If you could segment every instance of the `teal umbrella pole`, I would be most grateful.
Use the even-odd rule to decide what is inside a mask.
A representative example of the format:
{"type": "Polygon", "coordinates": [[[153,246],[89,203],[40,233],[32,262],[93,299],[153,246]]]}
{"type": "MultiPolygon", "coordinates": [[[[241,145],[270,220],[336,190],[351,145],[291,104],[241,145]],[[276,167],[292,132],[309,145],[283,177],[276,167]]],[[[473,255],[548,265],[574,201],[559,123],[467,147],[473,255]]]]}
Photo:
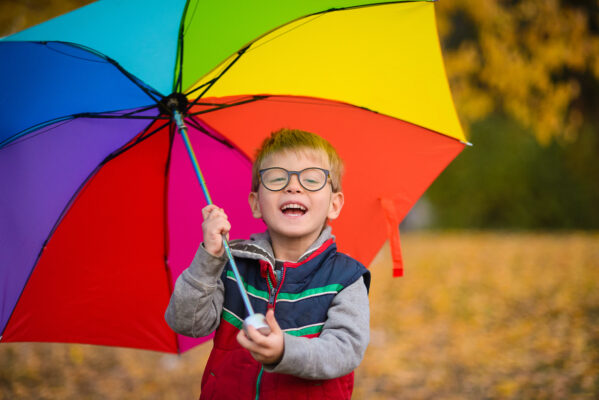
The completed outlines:
{"type": "MultiPolygon", "coordinates": [[[[267,335],[271,330],[266,322],[263,314],[255,313],[243,284],[236,264],[231,252],[230,247],[225,235],[223,233],[222,238],[224,248],[236,280],[237,285],[246,309],[248,313],[248,317],[244,321],[244,329],[249,325],[253,326],[263,334],[267,335]]],[[[190,159],[193,165],[195,173],[197,177],[206,200],[209,205],[214,204],[208,191],[206,183],[187,133],[187,128],[184,122],[183,117],[178,110],[173,110],[173,116],[179,132],[182,136],[190,159]]]]}

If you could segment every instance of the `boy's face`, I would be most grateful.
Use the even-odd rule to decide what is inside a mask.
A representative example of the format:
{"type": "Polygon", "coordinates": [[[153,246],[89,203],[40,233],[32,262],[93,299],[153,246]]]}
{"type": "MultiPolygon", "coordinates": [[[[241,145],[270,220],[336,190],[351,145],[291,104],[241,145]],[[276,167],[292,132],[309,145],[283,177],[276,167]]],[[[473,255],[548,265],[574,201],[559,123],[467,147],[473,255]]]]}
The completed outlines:
{"type": "MultiPolygon", "coordinates": [[[[262,218],[267,225],[271,240],[284,242],[291,240],[295,240],[308,246],[316,240],[324,227],[327,219],[333,220],[339,216],[344,201],[343,192],[333,193],[330,181],[320,190],[313,192],[307,190],[300,185],[297,175],[292,175],[287,187],[279,191],[270,191],[260,184],[257,192],[250,193],[249,202],[255,218],[262,218]]],[[[308,149],[297,151],[287,151],[276,153],[264,159],[260,168],[280,167],[290,171],[300,171],[306,168],[315,167],[331,170],[328,159],[324,153],[317,150],[308,149]]]]}

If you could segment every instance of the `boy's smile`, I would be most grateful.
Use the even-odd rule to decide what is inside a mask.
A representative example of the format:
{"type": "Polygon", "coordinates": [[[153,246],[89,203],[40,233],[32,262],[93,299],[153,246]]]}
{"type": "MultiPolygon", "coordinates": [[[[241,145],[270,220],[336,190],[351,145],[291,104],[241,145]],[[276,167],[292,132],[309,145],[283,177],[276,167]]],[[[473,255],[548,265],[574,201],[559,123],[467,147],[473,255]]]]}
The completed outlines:
{"type": "MultiPolygon", "coordinates": [[[[343,205],[343,192],[333,193],[330,181],[321,189],[317,191],[307,191],[299,182],[297,175],[292,175],[287,186],[279,191],[272,191],[267,189],[261,183],[257,192],[250,193],[249,200],[254,217],[263,219],[268,228],[276,258],[288,261],[296,261],[319,236],[327,221],[337,218],[343,205]]],[[[295,151],[285,151],[276,153],[269,156],[262,161],[261,169],[276,167],[284,168],[289,171],[300,171],[307,168],[316,167],[326,169],[330,168],[326,154],[320,151],[311,149],[299,149],[295,151]]]]}
{"type": "Polygon", "coordinates": [[[307,211],[307,208],[302,204],[298,202],[294,202],[290,201],[291,202],[284,203],[281,207],[281,211],[287,216],[293,217],[294,216],[300,216],[304,215],[307,211]]]}

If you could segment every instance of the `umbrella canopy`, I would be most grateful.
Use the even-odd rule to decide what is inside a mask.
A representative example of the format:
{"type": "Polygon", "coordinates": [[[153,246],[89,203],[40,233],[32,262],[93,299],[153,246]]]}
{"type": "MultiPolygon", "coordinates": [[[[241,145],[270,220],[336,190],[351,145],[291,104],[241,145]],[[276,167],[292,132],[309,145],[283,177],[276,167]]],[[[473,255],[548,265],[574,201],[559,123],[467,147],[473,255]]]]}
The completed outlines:
{"type": "Polygon", "coordinates": [[[451,99],[438,42],[433,2],[337,1],[258,2],[234,1],[225,2],[134,0],[103,0],[0,41],[0,165],[0,319],[1,341],[52,341],[124,346],[171,352],[185,351],[201,341],[175,335],[162,319],[175,279],[190,262],[201,239],[201,209],[206,203],[167,104],[174,99],[181,108],[191,141],[215,203],[227,210],[232,224],[231,238],[247,238],[250,233],[266,229],[261,221],[253,220],[247,201],[251,178],[251,160],[262,139],[271,132],[284,127],[307,130],[323,136],[335,146],[346,163],[345,207],[333,227],[340,249],[368,265],[387,238],[391,240],[396,275],[402,274],[398,224],[434,179],[463,148],[465,140],[451,99]]]}

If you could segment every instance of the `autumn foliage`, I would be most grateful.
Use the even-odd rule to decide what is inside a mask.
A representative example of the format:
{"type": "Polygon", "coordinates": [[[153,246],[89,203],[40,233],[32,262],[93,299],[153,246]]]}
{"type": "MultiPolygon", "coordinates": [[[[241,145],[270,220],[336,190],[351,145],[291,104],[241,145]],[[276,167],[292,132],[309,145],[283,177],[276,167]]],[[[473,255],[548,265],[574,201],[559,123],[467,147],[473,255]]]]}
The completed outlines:
{"type": "Polygon", "coordinates": [[[562,1],[545,0],[508,1],[502,0],[452,0],[437,2],[438,29],[443,43],[445,63],[459,114],[466,127],[499,110],[531,130],[539,141],[546,144],[553,138],[573,140],[584,123],[597,126],[597,108],[599,104],[599,3],[595,0],[562,1]]]}

